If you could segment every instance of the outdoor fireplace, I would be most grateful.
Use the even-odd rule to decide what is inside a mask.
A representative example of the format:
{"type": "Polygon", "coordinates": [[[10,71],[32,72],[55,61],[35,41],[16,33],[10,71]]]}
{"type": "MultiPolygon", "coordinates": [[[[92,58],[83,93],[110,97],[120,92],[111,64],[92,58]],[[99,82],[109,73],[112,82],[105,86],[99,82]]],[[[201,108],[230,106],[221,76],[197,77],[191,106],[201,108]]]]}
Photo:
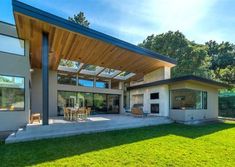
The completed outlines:
{"type": "Polygon", "coordinates": [[[159,104],[157,103],[153,103],[155,104],[151,104],[151,113],[158,114],[159,112],[159,104]]]}

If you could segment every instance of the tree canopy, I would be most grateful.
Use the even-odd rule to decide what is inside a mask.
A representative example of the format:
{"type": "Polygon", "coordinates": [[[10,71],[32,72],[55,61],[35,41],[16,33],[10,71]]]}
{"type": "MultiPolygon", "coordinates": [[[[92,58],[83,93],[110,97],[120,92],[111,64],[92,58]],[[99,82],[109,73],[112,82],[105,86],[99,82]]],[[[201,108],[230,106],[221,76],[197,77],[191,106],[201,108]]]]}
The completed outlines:
{"type": "Polygon", "coordinates": [[[68,17],[68,21],[69,20],[76,23],[86,27],[89,27],[90,23],[89,22],[86,18],[83,12],[79,12],[78,14],[74,14],[74,16],[72,17],[68,17]]]}
{"type": "Polygon", "coordinates": [[[221,81],[226,83],[235,84],[235,47],[232,43],[226,42],[218,43],[215,41],[209,41],[204,44],[198,44],[193,41],[188,40],[181,32],[177,31],[175,32],[170,31],[157,35],[151,35],[146,38],[143,42],[139,44],[139,46],[155,51],[162,54],[177,59],[177,66],[172,69],[172,77],[175,77],[187,75],[194,75],[216,80],[221,81]]]}

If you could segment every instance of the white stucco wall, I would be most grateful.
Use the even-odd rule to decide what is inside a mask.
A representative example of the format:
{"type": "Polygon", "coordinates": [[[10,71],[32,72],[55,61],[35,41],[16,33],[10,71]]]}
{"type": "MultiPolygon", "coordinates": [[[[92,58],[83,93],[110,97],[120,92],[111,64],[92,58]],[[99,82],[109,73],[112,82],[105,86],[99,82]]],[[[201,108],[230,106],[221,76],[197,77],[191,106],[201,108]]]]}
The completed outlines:
{"type": "MultiPolygon", "coordinates": [[[[13,130],[15,130],[22,126],[26,125],[29,119],[29,111],[30,107],[29,92],[30,69],[29,58],[29,45],[27,41],[25,41],[25,56],[18,56],[13,54],[0,52],[0,74],[3,75],[15,76],[24,77],[25,79],[25,110],[23,111],[0,111],[0,131],[13,130]]],[[[0,33],[12,36],[17,37],[17,35],[15,27],[7,24],[4,24],[0,22],[0,33]]]]}
{"type": "Polygon", "coordinates": [[[130,106],[132,109],[133,103],[132,96],[134,95],[143,94],[144,96],[144,105],[143,109],[145,113],[150,113],[150,108],[151,104],[156,103],[160,104],[159,105],[160,111],[158,115],[161,116],[169,116],[169,92],[168,85],[163,85],[159,86],[155,86],[146,88],[142,88],[133,90],[130,90],[130,106]],[[159,92],[159,99],[151,100],[150,98],[150,94],[152,93],[156,93],[159,92]]]}

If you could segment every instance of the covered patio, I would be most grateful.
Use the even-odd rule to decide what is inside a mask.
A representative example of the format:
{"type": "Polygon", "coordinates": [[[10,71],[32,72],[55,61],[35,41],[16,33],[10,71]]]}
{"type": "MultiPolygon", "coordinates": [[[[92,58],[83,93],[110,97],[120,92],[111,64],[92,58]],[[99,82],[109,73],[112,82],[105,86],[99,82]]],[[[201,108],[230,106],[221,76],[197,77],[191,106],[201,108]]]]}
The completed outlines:
{"type": "Polygon", "coordinates": [[[14,0],[12,3],[17,32],[19,37],[29,42],[29,53],[31,69],[32,83],[32,113],[42,113],[42,125],[49,125],[49,116],[63,115],[63,107],[82,107],[91,108],[91,112],[103,112],[103,110],[108,113],[124,113],[124,84],[131,81],[142,79],[144,75],[164,67],[171,68],[177,63],[174,59],[134,45],[102,33],[80,25],[20,2],[14,0]],[[61,65],[61,61],[72,64],[69,68],[65,65],[61,65]],[[65,94],[72,93],[75,95],[69,95],[69,99],[65,94]],[[57,106],[62,112],[57,113],[57,106]],[[69,83],[66,82],[69,77],[69,83]]]}
{"type": "Polygon", "coordinates": [[[131,115],[127,115],[121,114],[120,115],[114,114],[104,114],[102,115],[95,115],[89,116],[86,120],[76,121],[67,121],[62,118],[64,117],[57,117],[49,119],[49,125],[43,127],[41,123],[35,124],[28,124],[25,128],[19,129],[16,133],[12,133],[6,140],[6,143],[11,143],[28,141],[42,139],[60,137],[76,135],[81,134],[92,133],[115,130],[133,128],[142,127],[156,125],[173,123],[169,118],[165,117],[150,116],[144,117],[135,117],[131,115]]]}

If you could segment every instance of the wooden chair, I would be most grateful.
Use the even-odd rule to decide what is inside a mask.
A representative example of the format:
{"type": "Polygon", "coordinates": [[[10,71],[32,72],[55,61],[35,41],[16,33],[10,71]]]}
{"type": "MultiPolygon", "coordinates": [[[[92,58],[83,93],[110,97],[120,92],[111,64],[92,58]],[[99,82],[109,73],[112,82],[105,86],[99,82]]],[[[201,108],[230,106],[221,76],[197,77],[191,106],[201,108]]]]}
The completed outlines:
{"type": "Polygon", "coordinates": [[[89,106],[85,111],[85,119],[89,118],[87,117],[90,116],[91,110],[91,108],[89,106]]]}
{"type": "Polygon", "coordinates": [[[40,123],[40,113],[33,113],[31,116],[30,120],[31,124],[35,121],[38,121],[36,122],[40,123]]]}
{"type": "Polygon", "coordinates": [[[64,109],[64,118],[65,120],[69,120],[70,118],[69,108],[68,110],[65,106],[64,109]]]}
{"type": "Polygon", "coordinates": [[[77,119],[77,110],[75,109],[70,109],[70,120],[72,121],[76,121],[77,119]]]}
{"type": "Polygon", "coordinates": [[[78,109],[78,113],[77,118],[80,119],[85,119],[86,115],[86,109],[87,108],[83,107],[78,109]]]}

